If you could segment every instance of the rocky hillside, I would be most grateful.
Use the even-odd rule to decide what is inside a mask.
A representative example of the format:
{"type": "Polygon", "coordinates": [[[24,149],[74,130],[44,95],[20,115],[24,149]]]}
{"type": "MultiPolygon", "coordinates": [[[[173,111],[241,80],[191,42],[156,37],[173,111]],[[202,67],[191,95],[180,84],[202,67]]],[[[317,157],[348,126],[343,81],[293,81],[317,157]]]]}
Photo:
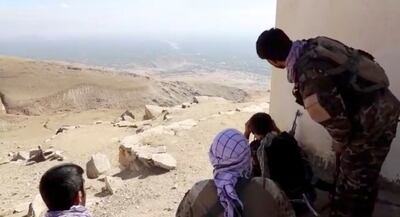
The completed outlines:
{"type": "Polygon", "coordinates": [[[243,101],[247,95],[243,90],[214,83],[197,82],[167,81],[154,79],[136,74],[65,63],[40,61],[6,57],[0,57],[0,95],[1,102],[0,109],[12,114],[20,114],[31,115],[48,114],[67,111],[80,111],[105,108],[112,109],[140,108],[147,104],[157,104],[163,106],[168,106],[192,100],[193,96],[201,95],[220,96],[233,101],[243,101]]]}

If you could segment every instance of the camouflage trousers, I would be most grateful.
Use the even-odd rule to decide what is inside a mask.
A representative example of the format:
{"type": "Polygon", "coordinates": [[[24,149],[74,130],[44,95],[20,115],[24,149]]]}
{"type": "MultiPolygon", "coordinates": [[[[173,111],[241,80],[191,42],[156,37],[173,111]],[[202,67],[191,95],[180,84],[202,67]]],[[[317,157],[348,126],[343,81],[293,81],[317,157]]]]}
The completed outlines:
{"type": "Polygon", "coordinates": [[[397,117],[385,131],[372,141],[361,135],[353,137],[352,141],[346,148],[340,156],[339,161],[337,178],[336,183],[336,189],[332,199],[333,199],[331,209],[330,217],[371,217],[374,209],[375,202],[377,198],[378,190],[378,185],[377,183],[382,165],[390,149],[391,143],[396,134],[397,124],[397,117]]]}

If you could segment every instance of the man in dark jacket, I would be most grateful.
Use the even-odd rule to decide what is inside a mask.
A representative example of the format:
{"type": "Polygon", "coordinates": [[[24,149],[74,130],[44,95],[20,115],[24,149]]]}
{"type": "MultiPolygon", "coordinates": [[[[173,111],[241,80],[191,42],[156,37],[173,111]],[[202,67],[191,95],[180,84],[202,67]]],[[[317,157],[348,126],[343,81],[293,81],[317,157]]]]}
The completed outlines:
{"type": "Polygon", "coordinates": [[[397,124],[400,111],[400,103],[388,88],[389,83],[384,71],[368,52],[349,47],[333,39],[322,37],[299,41],[291,41],[287,35],[280,29],[274,28],[261,33],[256,44],[258,56],[278,68],[287,68],[289,82],[294,84],[293,92],[297,102],[305,108],[312,119],[322,125],[329,133],[333,140],[333,149],[337,154],[339,165],[336,186],[331,212],[331,217],[370,217],[373,212],[374,205],[377,195],[377,182],[382,165],[389,151],[391,143],[396,134],[397,124]]]}
{"type": "Polygon", "coordinates": [[[205,216],[214,217],[262,217],[266,216],[273,217],[295,217],[295,214],[288,200],[285,195],[271,179],[251,178],[251,158],[250,147],[247,140],[242,133],[234,129],[226,129],[218,134],[215,138],[210,148],[209,155],[211,163],[214,168],[212,180],[205,180],[197,183],[186,193],[179,206],[176,215],[178,217],[201,217],[205,216]]]}

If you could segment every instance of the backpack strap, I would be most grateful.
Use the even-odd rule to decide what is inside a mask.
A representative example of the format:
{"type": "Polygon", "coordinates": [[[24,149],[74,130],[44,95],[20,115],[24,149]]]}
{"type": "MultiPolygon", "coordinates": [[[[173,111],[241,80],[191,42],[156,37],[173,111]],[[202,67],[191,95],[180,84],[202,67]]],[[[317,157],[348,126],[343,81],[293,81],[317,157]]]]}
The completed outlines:
{"type": "MultiPolygon", "coordinates": [[[[210,209],[206,216],[207,217],[216,217],[221,216],[219,215],[225,211],[219,201],[218,199],[217,201],[210,209]]],[[[235,187],[236,192],[237,192],[239,196],[243,191],[245,187],[251,180],[251,179],[246,178],[243,178],[239,179],[235,187]]],[[[238,211],[239,216],[237,217],[242,217],[242,214],[238,211]]]]}

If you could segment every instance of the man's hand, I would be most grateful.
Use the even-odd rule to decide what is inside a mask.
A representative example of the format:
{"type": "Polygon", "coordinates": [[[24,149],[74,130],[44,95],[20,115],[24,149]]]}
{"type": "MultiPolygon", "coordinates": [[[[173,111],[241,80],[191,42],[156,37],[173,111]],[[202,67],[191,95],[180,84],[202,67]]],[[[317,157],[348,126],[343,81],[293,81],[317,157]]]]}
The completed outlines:
{"type": "Polygon", "coordinates": [[[244,135],[248,140],[250,137],[251,131],[249,122],[248,120],[245,124],[245,128],[244,135]]]}

